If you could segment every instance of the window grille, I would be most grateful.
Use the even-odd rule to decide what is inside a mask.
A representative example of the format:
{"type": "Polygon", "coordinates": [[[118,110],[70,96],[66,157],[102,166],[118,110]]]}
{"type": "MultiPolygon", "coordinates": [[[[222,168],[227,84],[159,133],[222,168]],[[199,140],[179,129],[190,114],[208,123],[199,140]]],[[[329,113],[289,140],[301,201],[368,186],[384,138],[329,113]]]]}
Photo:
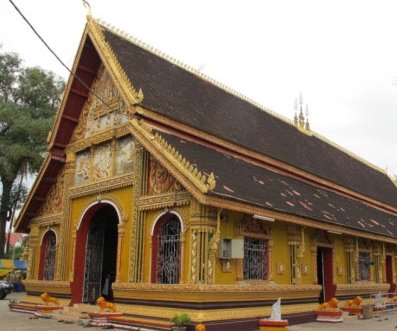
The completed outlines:
{"type": "Polygon", "coordinates": [[[359,276],[360,280],[370,280],[370,255],[369,253],[361,252],[359,254],[359,276]]]}
{"type": "Polygon", "coordinates": [[[85,279],[84,286],[84,295],[83,302],[94,302],[100,295],[101,280],[102,274],[103,253],[104,231],[104,227],[103,223],[93,221],[90,225],[87,244],[86,255],[85,279]]]}
{"type": "Polygon", "coordinates": [[[380,276],[381,270],[380,256],[378,255],[374,255],[376,256],[373,256],[374,263],[374,267],[375,281],[377,283],[381,283],[382,281],[380,276]]]}
{"type": "Polygon", "coordinates": [[[181,229],[179,219],[173,218],[166,221],[160,226],[157,241],[158,246],[157,269],[156,277],[157,279],[157,283],[166,284],[174,284],[179,283],[180,242],[180,235],[181,229]]]}
{"type": "Polygon", "coordinates": [[[51,231],[47,234],[47,238],[45,248],[44,268],[43,275],[43,279],[46,280],[53,280],[54,278],[55,261],[56,245],[56,238],[55,234],[51,231]]]}
{"type": "Polygon", "coordinates": [[[267,240],[245,237],[244,240],[244,279],[249,280],[266,280],[268,277],[268,242],[267,240]]]}
{"type": "Polygon", "coordinates": [[[346,263],[346,281],[347,283],[351,283],[353,282],[352,275],[352,271],[353,265],[352,260],[352,252],[350,251],[345,253],[346,263]]]}
{"type": "Polygon", "coordinates": [[[296,274],[297,256],[297,245],[295,244],[291,244],[289,245],[290,253],[290,280],[291,284],[296,284],[296,274]]]}

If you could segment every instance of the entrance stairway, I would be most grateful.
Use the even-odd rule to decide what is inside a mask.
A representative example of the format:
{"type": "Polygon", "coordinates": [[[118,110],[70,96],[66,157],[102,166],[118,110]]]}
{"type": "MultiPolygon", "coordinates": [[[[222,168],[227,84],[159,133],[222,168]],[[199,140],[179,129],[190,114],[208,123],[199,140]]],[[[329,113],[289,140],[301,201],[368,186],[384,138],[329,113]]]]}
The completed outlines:
{"type": "Polygon", "coordinates": [[[60,322],[68,324],[80,324],[84,326],[91,326],[106,327],[127,330],[152,331],[170,331],[174,324],[168,320],[159,318],[147,317],[130,314],[114,313],[99,313],[99,309],[97,305],[77,304],[71,307],[46,306],[37,304],[27,303],[9,303],[10,310],[16,312],[32,314],[38,317],[51,318],[60,322]]]}

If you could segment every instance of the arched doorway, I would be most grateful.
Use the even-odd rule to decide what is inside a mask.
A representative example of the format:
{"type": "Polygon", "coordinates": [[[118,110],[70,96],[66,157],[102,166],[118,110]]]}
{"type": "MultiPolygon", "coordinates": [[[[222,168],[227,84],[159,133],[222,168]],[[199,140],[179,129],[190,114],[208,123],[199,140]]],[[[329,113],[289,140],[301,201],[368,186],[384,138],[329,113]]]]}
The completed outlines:
{"type": "Polygon", "coordinates": [[[156,223],[153,231],[152,248],[152,282],[162,284],[175,284],[179,283],[180,276],[181,254],[180,233],[181,235],[181,222],[177,215],[170,213],[165,213],[156,223]]]}
{"type": "Polygon", "coordinates": [[[54,280],[55,265],[56,245],[56,236],[54,232],[50,230],[51,231],[47,231],[43,237],[41,248],[40,257],[39,274],[38,279],[43,280],[54,280]]]}
{"type": "Polygon", "coordinates": [[[116,279],[117,257],[118,223],[118,215],[116,210],[112,205],[104,203],[100,203],[91,207],[85,214],[78,229],[76,239],[74,280],[71,285],[72,289],[72,302],[77,302],[94,303],[98,297],[104,295],[108,300],[112,300],[111,283],[116,279]]]}

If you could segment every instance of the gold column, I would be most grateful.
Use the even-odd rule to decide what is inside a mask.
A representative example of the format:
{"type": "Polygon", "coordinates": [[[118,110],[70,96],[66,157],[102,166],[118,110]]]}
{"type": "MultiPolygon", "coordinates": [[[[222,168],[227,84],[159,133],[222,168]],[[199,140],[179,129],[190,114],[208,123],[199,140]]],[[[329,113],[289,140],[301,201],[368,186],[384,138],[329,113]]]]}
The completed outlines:
{"type": "MultiPolygon", "coordinates": [[[[77,232],[76,228],[74,228],[72,234],[72,242],[71,246],[72,248],[71,265],[69,275],[69,280],[72,281],[74,280],[74,274],[75,256],[76,242],[77,232]]],[[[84,253],[85,255],[85,252],[84,253]]]]}
{"type": "Polygon", "coordinates": [[[355,240],[355,245],[353,253],[353,261],[354,279],[352,276],[352,282],[355,282],[360,280],[359,277],[359,260],[358,262],[359,256],[359,252],[358,239],[355,240]]]}
{"type": "Polygon", "coordinates": [[[142,250],[138,249],[140,245],[142,248],[143,234],[142,236],[143,227],[142,225],[144,221],[143,215],[139,210],[138,201],[143,192],[146,181],[147,167],[147,156],[142,145],[136,142],[135,145],[135,153],[134,176],[133,188],[131,220],[130,247],[130,256],[128,270],[128,281],[133,283],[142,282],[142,271],[139,267],[138,262],[142,260],[142,250]]]}
{"type": "Polygon", "coordinates": [[[271,281],[273,280],[274,273],[273,270],[273,240],[269,240],[268,242],[269,246],[268,264],[269,274],[268,280],[271,281]]]}
{"type": "Polygon", "coordinates": [[[380,278],[382,283],[386,283],[387,282],[386,277],[386,251],[385,244],[382,244],[382,248],[381,263],[381,273],[380,278]]]}
{"type": "Polygon", "coordinates": [[[62,209],[62,218],[60,223],[59,238],[59,253],[57,257],[57,261],[55,279],[60,280],[70,280],[70,274],[68,268],[70,256],[74,256],[74,250],[70,252],[70,247],[69,243],[71,230],[70,227],[70,212],[71,200],[69,194],[69,187],[73,186],[74,182],[75,168],[75,161],[76,161],[74,152],[68,151],[66,155],[66,161],[64,173],[64,199],[62,209]]]}
{"type": "Polygon", "coordinates": [[[190,270],[190,283],[197,283],[198,279],[197,275],[198,265],[197,253],[198,251],[198,240],[197,242],[198,236],[198,232],[195,228],[194,230],[191,230],[191,249],[190,270]]]}
{"type": "Polygon", "coordinates": [[[32,227],[32,228],[29,239],[30,245],[29,259],[28,264],[28,268],[27,279],[37,279],[38,275],[37,271],[36,261],[39,261],[40,257],[39,246],[39,241],[38,230],[36,227],[32,227]]]}
{"type": "Polygon", "coordinates": [[[318,283],[317,264],[317,241],[316,239],[312,239],[311,242],[311,247],[312,273],[312,282],[313,284],[317,284],[318,283]]]}
{"type": "Polygon", "coordinates": [[[210,242],[216,226],[216,214],[214,208],[202,205],[194,199],[192,199],[190,207],[190,225],[192,236],[190,281],[192,283],[199,283],[206,284],[213,283],[214,277],[214,262],[210,261],[211,255],[210,242]]]}
{"type": "Polygon", "coordinates": [[[121,281],[120,280],[121,262],[121,257],[124,237],[126,232],[124,223],[119,223],[118,226],[118,232],[117,251],[117,255],[116,274],[116,283],[121,281]]]}
{"type": "Polygon", "coordinates": [[[180,259],[181,262],[180,275],[179,283],[182,284],[185,282],[184,279],[183,274],[184,276],[184,267],[185,269],[184,262],[184,258],[185,240],[185,233],[182,233],[180,239],[180,250],[181,254],[180,259]]]}

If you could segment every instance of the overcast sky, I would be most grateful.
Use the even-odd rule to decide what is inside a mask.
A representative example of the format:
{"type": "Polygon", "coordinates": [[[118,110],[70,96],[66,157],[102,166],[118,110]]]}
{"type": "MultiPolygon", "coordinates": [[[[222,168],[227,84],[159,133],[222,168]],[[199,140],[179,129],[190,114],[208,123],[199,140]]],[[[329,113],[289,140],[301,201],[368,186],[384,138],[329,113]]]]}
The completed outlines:
{"type": "MultiPolygon", "coordinates": [[[[179,0],[147,0],[143,1],[121,0],[89,0],[93,16],[103,20],[195,68],[286,117],[293,119],[295,99],[302,93],[304,104],[308,104],[312,129],[334,142],[381,168],[397,175],[396,143],[397,139],[397,1],[316,0],[312,1],[254,0],[203,0],[199,1],[179,0]]],[[[68,66],[72,65],[86,21],[86,10],[81,0],[13,0],[47,42],[68,66]]],[[[0,0],[0,41],[3,45],[2,50],[19,53],[26,66],[37,66],[53,71],[66,79],[69,74],[55,59],[37,38],[13,8],[9,0],[0,0]]]]}

